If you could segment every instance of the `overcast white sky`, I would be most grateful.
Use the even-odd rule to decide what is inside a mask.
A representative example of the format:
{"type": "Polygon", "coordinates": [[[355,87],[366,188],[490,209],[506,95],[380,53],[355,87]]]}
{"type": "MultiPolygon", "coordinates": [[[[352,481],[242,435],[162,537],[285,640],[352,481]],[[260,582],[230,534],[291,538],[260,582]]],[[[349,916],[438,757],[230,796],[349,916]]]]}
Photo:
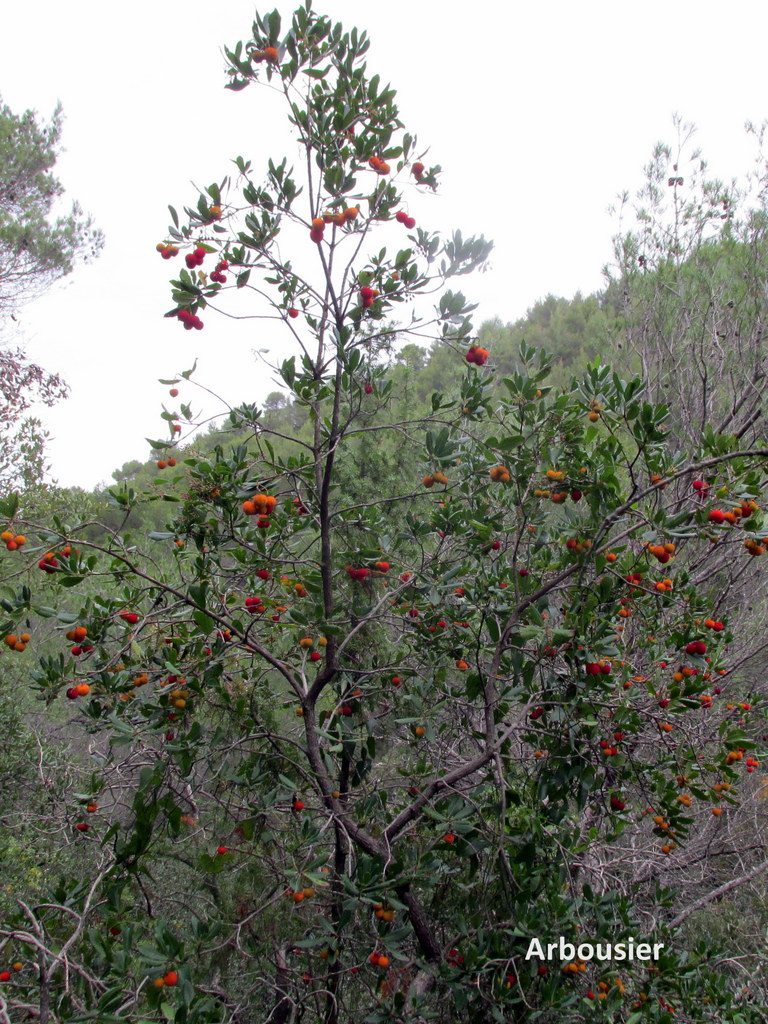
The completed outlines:
{"type": "MultiPolygon", "coordinates": [[[[621,190],[637,188],[654,142],[672,139],[672,112],[698,124],[697,140],[715,175],[727,179],[749,169],[753,151],[742,126],[767,116],[764,51],[768,6],[761,2],[720,3],[648,0],[642,4],[569,0],[452,2],[315,0],[315,10],[370,32],[369,68],[396,87],[402,118],[443,169],[440,195],[414,200],[411,211],[425,228],[482,233],[496,242],[490,273],[462,279],[462,288],[480,305],[479,318],[516,319],[547,293],[569,296],[598,289],[616,225],[606,210],[621,190]]],[[[62,484],[92,487],[128,459],[148,457],[147,437],[164,436],[158,413],[168,391],[156,382],[200,361],[197,378],[232,402],[261,400],[276,385],[251,353],[264,346],[279,354],[283,341],[264,320],[234,324],[208,314],[205,331],[185,331],[162,315],[171,305],[167,280],[178,264],[162,261],[153,246],[165,237],[169,205],[195,205],[196,188],[224,178],[239,153],[260,169],[268,158],[293,153],[292,140],[270,94],[254,86],[238,94],[226,90],[222,47],[250,37],[252,0],[139,0],[119,6],[96,0],[4,4],[0,54],[0,96],[16,113],[32,107],[47,116],[60,99],[66,118],[58,176],[107,236],[103,255],[23,312],[28,353],[48,369],[60,371],[72,386],[69,400],[44,415],[54,437],[49,450],[53,476],[62,484]]],[[[279,4],[286,21],[295,4],[279,4]]]]}

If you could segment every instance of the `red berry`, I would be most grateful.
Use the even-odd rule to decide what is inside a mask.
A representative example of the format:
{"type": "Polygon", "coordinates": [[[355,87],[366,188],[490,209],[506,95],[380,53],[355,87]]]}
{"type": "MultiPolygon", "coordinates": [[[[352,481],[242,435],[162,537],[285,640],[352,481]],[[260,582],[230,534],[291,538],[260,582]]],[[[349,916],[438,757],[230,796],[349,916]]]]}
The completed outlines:
{"type": "Polygon", "coordinates": [[[297,799],[293,803],[293,808],[295,811],[299,811],[303,810],[305,805],[303,801],[297,799]]]}
{"type": "Polygon", "coordinates": [[[225,846],[219,846],[217,849],[217,854],[222,855],[226,854],[228,852],[228,848],[225,846]]]}
{"type": "Polygon", "coordinates": [[[298,309],[294,308],[290,308],[288,311],[288,316],[295,319],[299,316],[299,312],[298,309]]]}
{"type": "Polygon", "coordinates": [[[315,662],[321,660],[322,655],[318,651],[314,651],[310,654],[309,659],[310,661],[315,662]]]}

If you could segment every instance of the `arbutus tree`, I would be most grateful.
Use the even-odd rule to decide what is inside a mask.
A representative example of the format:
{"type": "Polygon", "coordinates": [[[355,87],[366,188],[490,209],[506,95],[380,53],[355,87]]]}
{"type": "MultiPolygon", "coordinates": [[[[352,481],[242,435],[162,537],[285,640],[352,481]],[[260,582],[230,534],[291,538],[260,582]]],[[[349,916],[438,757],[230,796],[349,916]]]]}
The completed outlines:
{"type": "MultiPolygon", "coordinates": [[[[181,261],[167,317],[192,332],[231,303],[272,311],[299,351],[277,367],[294,405],[308,415],[307,435],[279,437],[254,404],[232,409],[227,420],[237,439],[206,458],[185,455],[177,437],[194,418],[188,395],[192,370],[170,380],[169,439],[153,442],[170,500],[173,478],[186,492],[166,530],[147,537],[56,520],[41,525],[19,519],[17,498],[6,499],[5,658],[45,644],[33,682],[47,706],[66,699],[93,739],[60,828],[78,852],[78,868],[44,901],[24,900],[0,930],[0,1010],[12,1019],[32,1010],[42,1020],[340,1022],[653,1020],[757,1022],[764,992],[750,989],[680,929],[726,891],[751,884],[768,865],[758,842],[749,850],[740,799],[755,817],[762,709],[749,687],[755,639],[739,635],[725,562],[745,577],[760,571],[768,530],[760,507],[768,446],[706,433],[692,455],[677,453],[664,405],[646,400],[642,379],[623,380],[597,361],[566,389],[549,388],[547,356],[524,347],[500,399],[492,398],[493,354],[475,343],[467,299],[444,285],[484,263],[491,246],[456,233],[445,239],[421,225],[439,175],[401,123],[393,90],[367,74],[365,34],[345,31],[305,6],[297,10],[285,35],[277,12],[256,19],[252,39],[227,51],[232,90],[264,81],[283,98],[301,156],[301,172],[271,161],[261,184],[246,159],[236,159],[238,177],[207,188],[157,247],[164,259],[181,261]],[[434,337],[464,367],[457,393],[434,394],[428,415],[398,416],[386,359],[396,339],[434,337]],[[362,444],[405,450],[411,472],[353,492],[362,444]],[[631,937],[665,945],[654,962],[580,959],[579,945],[628,942],[631,937]],[[575,949],[567,963],[527,956],[532,941],[561,937],[575,949]],[[723,885],[702,872],[692,893],[683,882],[691,858],[732,875],[723,885]],[[435,294],[434,314],[420,315],[423,297],[435,294]]],[[[126,515],[142,498],[125,483],[110,494],[126,515]]]]}

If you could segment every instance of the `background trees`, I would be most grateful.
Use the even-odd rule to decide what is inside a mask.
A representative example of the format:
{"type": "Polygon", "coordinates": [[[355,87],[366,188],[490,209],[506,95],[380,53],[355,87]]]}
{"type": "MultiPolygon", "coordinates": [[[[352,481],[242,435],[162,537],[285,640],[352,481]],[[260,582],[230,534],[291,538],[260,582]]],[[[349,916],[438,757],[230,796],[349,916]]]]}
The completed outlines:
{"type": "MultiPolygon", "coordinates": [[[[182,424],[194,422],[194,372],[167,379],[166,437],[154,441],[157,485],[143,485],[149,468],[126,464],[110,492],[111,518],[99,525],[77,497],[35,519],[9,497],[3,630],[6,664],[32,667],[34,688],[66,736],[86,731],[66,769],[38,774],[71,793],[61,808],[24,817],[24,842],[56,851],[60,877],[44,899],[30,884],[0,926],[6,1014],[50,1013],[62,1020],[403,1021],[760,1020],[766,995],[757,975],[761,948],[742,935],[737,957],[705,942],[709,908],[729,892],[738,897],[765,872],[761,794],[762,696],[753,670],[762,642],[744,628],[739,597],[760,584],[766,447],[754,438],[704,431],[685,451],[677,444],[677,409],[648,397],[644,380],[594,360],[560,388],[550,385],[550,358],[522,339],[506,353],[498,324],[475,336],[468,299],[445,284],[484,262],[486,241],[431,231],[423,195],[439,181],[401,121],[393,90],[366,72],[366,38],[304,8],[284,32],[278,12],[257,17],[252,38],[228,51],[234,90],[265,79],[284,101],[301,160],[273,159],[261,175],[239,156],[238,177],[211,184],[174,220],[160,254],[176,262],[168,317],[191,332],[235,302],[280,315],[297,351],[276,366],[291,400],[228,410],[222,430],[183,450],[175,443],[182,424]],[[531,937],[605,942],[648,936],[667,945],[657,964],[545,963],[525,956],[531,937]],[[428,355],[406,343],[429,332],[435,341],[428,355]]],[[[542,304],[541,329],[563,323],[590,343],[585,324],[608,330],[619,313],[587,301],[542,304]]]]}
{"type": "Polygon", "coordinates": [[[51,173],[56,161],[62,128],[62,111],[57,107],[49,124],[42,124],[31,110],[18,116],[0,102],[0,341],[6,346],[0,353],[0,480],[6,486],[14,483],[28,486],[43,478],[45,433],[39,420],[24,416],[33,402],[51,404],[67,396],[67,387],[59,375],[52,374],[27,359],[21,349],[8,347],[16,331],[14,327],[20,307],[52,286],[57,280],[71,272],[76,260],[96,257],[104,240],[75,202],[67,215],[54,217],[54,208],[64,189],[51,173]]]}
{"type": "Polygon", "coordinates": [[[75,202],[67,215],[52,217],[56,201],[63,193],[63,187],[50,172],[56,163],[62,128],[62,111],[58,106],[48,125],[40,123],[36,114],[30,110],[17,116],[3,103],[0,107],[0,315],[5,320],[16,312],[20,306],[49,288],[57,280],[71,271],[77,258],[89,259],[97,255],[102,243],[101,236],[75,202]]]}

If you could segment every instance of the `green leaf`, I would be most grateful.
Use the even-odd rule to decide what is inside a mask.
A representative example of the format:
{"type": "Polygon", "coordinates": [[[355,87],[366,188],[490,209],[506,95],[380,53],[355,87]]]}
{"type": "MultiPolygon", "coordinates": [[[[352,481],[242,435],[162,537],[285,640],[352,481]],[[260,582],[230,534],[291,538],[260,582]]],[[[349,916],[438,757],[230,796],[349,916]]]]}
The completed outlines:
{"type": "Polygon", "coordinates": [[[194,609],[192,613],[193,618],[202,631],[207,634],[214,630],[215,626],[214,620],[204,612],[198,609],[194,609]]]}
{"type": "Polygon", "coordinates": [[[0,500],[0,514],[10,519],[12,519],[17,513],[19,505],[19,495],[16,493],[12,493],[2,500],[0,500]]]}
{"type": "Polygon", "coordinates": [[[544,634],[543,628],[533,625],[527,625],[518,629],[518,634],[521,640],[528,641],[541,638],[544,634]]]}

